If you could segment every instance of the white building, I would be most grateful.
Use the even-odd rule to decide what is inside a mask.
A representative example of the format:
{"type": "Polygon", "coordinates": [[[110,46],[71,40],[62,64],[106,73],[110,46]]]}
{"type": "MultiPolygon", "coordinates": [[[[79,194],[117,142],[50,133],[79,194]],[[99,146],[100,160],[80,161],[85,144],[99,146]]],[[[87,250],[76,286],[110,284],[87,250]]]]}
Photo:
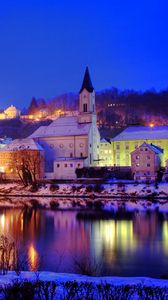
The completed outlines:
{"type": "Polygon", "coordinates": [[[31,136],[34,139],[42,146],[45,151],[45,177],[52,179],[67,179],[76,178],[75,170],[78,168],[93,166],[97,165],[99,158],[99,152],[100,136],[96,123],[95,94],[87,67],[85,73],[79,96],[79,116],[61,116],[55,120],[48,126],[43,126],[36,130],[31,136]]]}

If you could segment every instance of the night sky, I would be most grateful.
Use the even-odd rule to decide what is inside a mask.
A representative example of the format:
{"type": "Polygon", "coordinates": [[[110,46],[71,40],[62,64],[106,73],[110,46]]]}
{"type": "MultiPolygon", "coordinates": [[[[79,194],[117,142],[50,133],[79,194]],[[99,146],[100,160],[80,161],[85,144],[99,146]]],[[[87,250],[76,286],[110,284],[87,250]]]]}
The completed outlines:
{"type": "Polygon", "coordinates": [[[5,0],[0,0],[0,109],[12,104],[22,107],[27,106],[33,96],[38,98],[43,97],[47,99],[66,92],[79,92],[86,65],[89,66],[92,80],[96,91],[114,86],[123,89],[131,89],[142,90],[154,88],[158,90],[168,88],[168,0],[107,0],[101,1],[95,0],[5,0]]]}

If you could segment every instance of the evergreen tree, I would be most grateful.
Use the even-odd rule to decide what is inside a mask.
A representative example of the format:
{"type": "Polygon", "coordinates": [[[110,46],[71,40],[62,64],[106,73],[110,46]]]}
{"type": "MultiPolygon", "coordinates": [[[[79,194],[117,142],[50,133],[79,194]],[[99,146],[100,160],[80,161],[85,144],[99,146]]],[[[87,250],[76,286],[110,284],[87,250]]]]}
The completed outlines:
{"type": "Polygon", "coordinates": [[[28,110],[28,112],[31,116],[31,114],[35,114],[38,110],[38,105],[37,101],[35,97],[33,97],[30,104],[28,110]]]}

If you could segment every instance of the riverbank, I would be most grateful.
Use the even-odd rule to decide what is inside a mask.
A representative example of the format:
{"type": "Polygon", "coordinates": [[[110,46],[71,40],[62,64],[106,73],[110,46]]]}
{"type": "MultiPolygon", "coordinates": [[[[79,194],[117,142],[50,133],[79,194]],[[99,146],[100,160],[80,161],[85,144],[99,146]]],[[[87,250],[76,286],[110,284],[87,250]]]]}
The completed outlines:
{"type": "Polygon", "coordinates": [[[90,299],[94,300],[101,299],[140,299],[167,299],[168,295],[168,280],[155,279],[144,277],[94,277],[75,274],[69,274],[45,272],[22,272],[18,277],[14,272],[10,272],[6,275],[0,276],[0,281],[1,291],[0,289],[1,299],[8,299],[4,297],[10,294],[17,297],[19,295],[19,299],[27,299],[24,297],[31,293],[31,299],[38,299],[36,298],[43,295],[43,297],[39,299],[75,299],[90,299]]]}
{"type": "Polygon", "coordinates": [[[168,199],[168,183],[161,183],[157,184],[151,183],[150,184],[130,182],[119,182],[117,183],[93,184],[75,184],[71,183],[67,184],[62,183],[56,184],[50,184],[48,183],[39,185],[38,189],[35,190],[31,187],[24,187],[20,183],[0,184],[0,195],[1,197],[5,196],[30,197],[34,196],[39,197],[58,197],[93,198],[139,198],[168,199]]]}
{"type": "Polygon", "coordinates": [[[21,184],[12,183],[14,184],[0,184],[0,208],[23,208],[28,207],[50,209],[57,210],[55,209],[70,210],[88,210],[92,209],[96,210],[98,209],[111,211],[115,212],[121,209],[127,211],[156,211],[167,213],[168,211],[168,183],[161,183],[158,185],[150,184],[120,183],[95,185],[63,184],[42,184],[37,191],[34,191],[29,187],[24,188],[21,184]]]}

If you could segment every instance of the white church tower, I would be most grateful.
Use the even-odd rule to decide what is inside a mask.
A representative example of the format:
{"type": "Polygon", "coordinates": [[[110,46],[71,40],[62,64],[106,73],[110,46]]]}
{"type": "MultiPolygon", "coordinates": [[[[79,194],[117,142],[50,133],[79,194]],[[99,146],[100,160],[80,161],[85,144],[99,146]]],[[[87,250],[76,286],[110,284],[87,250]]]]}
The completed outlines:
{"type": "Polygon", "coordinates": [[[95,105],[95,93],[91,80],[88,68],[87,66],[86,69],[83,81],[82,86],[79,93],[79,110],[78,123],[82,125],[87,123],[90,124],[90,131],[88,139],[88,158],[87,162],[88,166],[95,166],[99,164],[99,155],[100,135],[97,126],[96,108],[95,105]]]}
{"type": "Polygon", "coordinates": [[[95,99],[95,92],[91,81],[89,71],[87,66],[86,69],[83,81],[82,86],[80,90],[79,97],[79,117],[78,122],[81,123],[92,123],[92,122],[96,123],[96,118],[95,99]]]}

